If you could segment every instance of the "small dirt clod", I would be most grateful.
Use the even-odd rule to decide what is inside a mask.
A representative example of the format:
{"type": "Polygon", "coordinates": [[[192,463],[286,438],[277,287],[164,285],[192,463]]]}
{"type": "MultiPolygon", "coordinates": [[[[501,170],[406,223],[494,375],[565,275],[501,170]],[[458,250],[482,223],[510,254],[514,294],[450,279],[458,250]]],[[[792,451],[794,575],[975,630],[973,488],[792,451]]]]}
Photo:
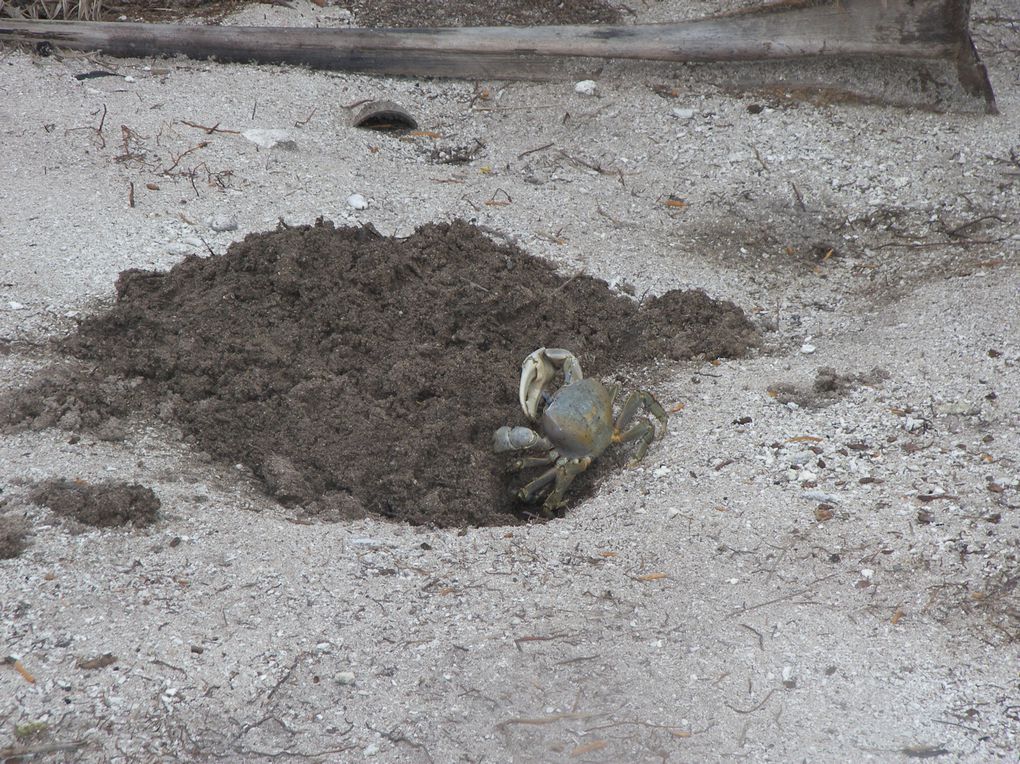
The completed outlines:
{"type": "Polygon", "coordinates": [[[150,525],[157,520],[160,502],[151,489],[140,485],[114,481],[93,484],[82,481],[73,481],[62,479],[52,479],[39,484],[29,495],[29,500],[36,504],[48,507],[58,514],[85,524],[97,527],[116,527],[130,524],[139,527],[150,525]]]}

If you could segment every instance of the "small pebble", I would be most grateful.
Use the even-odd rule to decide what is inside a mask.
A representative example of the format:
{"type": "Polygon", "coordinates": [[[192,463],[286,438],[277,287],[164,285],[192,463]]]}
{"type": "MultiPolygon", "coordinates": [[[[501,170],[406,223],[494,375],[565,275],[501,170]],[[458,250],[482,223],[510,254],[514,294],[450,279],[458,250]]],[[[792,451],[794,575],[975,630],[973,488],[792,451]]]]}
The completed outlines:
{"type": "Polygon", "coordinates": [[[674,108],[672,111],[672,116],[681,120],[691,120],[697,112],[697,109],[687,108],[674,108]]]}
{"type": "Polygon", "coordinates": [[[806,343],[801,346],[800,351],[803,354],[812,354],[816,351],[816,347],[810,343],[806,343]]]}
{"type": "Polygon", "coordinates": [[[653,471],[653,476],[656,478],[661,478],[671,473],[671,471],[669,467],[665,465],[661,465],[653,471]]]}
{"type": "Polygon", "coordinates": [[[25,305],[19,302],[14,301],[10,301],[8,304],[11,310],[21,310],[25,309],[25,305]]]}
{"type": "Polygon", "coordinates": [[[349,196],[347,200],[348,206],[356,210],[363,210],[368,208],[369,204],[368,200],[361,194],[356,193],[349,196]]]}
{"type": "Polygon", "coordinates": [[[592,80],[584,80],[576,83],[574,90],[579,94],[589,96],[593,96],[596,94],[597,86],[596,82],[592,80]]]}
{"type": "Polygon", "coordinates": [[[355,682],[355,674],[349,671],[345,671],[339,673],[336,678],[338,684],[343,685],[353,685],[355,682]]]}

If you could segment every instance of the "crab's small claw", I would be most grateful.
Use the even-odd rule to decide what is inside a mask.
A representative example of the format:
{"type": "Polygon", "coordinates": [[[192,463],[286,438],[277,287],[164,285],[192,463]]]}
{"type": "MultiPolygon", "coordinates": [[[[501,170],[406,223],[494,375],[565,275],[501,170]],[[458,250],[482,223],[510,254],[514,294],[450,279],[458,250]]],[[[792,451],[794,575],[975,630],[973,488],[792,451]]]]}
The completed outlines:
{"type": "Polygon", "coordinates": [[[552,445],[548,440],[529,428],[523,427],[512,427],[502,426],[495,431],[493,439],[493,449],[495,453],[501,453],[511,451],[527,450],[537,448],[551,449],[552,445]]]}
{"type": "Polygon", "coordinates": [[[523,362],[519,390],[519,400],[523,411],[532,421],[537,420],[539,407],[545,386],[555,377],[557,369],[564,368],[564,384],[570,384],[579,381],[583,378],[579,362],[570,351],[560,348],[548,348],[542,347],[531,353],[523,362]]]}

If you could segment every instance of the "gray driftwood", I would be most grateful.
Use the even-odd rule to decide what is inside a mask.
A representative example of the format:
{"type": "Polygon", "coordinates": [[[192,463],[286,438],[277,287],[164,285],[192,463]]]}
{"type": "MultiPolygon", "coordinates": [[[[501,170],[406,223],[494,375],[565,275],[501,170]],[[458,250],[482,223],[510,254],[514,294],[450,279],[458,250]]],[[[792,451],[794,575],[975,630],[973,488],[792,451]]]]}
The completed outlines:
{"type": "Polygon", "coordinates": [[[174,55],[234,62],[291,63],[318,68],[393,75],[457,77],[479,79],[534,79],[556,77],[555,57],[586,57],[654,60],[675,62],[768,60],[830,56],[883,56],[956,60],[961,84],[973,95],[984,97],[989,110],[994,112],[994,98],[985,69],[978,58],[969,33],[969,0],[793,0],[732,14],[679,23],[621,26],[484,27],[431,29],[347,29],[247,27],[53,21],[0,21],[0,42],[29,42],[130,57],[174,55]]]}

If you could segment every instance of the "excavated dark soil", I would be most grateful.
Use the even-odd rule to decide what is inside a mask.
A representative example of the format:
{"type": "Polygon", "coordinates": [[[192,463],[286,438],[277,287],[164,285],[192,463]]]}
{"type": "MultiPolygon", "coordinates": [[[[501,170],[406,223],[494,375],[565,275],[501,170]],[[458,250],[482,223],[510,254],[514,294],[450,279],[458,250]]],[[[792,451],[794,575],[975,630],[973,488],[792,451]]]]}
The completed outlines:
{"type": "MultiPolygon", "coordinates": [[[[85,321],[66,348],[93,366],[88,372],[46,376],[8,402],[11,423],[36,428],[56,425],[93,430],[141,405],[181,427],[188,439],[220,461],[247,464],[279,501],[334,520],[370,513],[413,523],[445,526],[518,523],[528,512],[510,499],[504,459],[491,454],[492,432],[502,424],[526,424],[516,398],[523,357],[542,345],[571,348],[589,375],[605,375],[658,359],[741,356],[759,337],[740,309],[696,291],[668,293],[639,303],[609,290],[605,282],[585,276],[564,279],[547,262],[495,243],[467,223],[428,225],[404,240],[382,237],[370,227],[337,229],[322,221],[314,225],[248,236],[221,256],[187,259],[167,273],[127,270],[117,280],[117,304],[107,313],[85,321]]],[[[584,495],[585,479],[569,497],[584,495]]]]}

